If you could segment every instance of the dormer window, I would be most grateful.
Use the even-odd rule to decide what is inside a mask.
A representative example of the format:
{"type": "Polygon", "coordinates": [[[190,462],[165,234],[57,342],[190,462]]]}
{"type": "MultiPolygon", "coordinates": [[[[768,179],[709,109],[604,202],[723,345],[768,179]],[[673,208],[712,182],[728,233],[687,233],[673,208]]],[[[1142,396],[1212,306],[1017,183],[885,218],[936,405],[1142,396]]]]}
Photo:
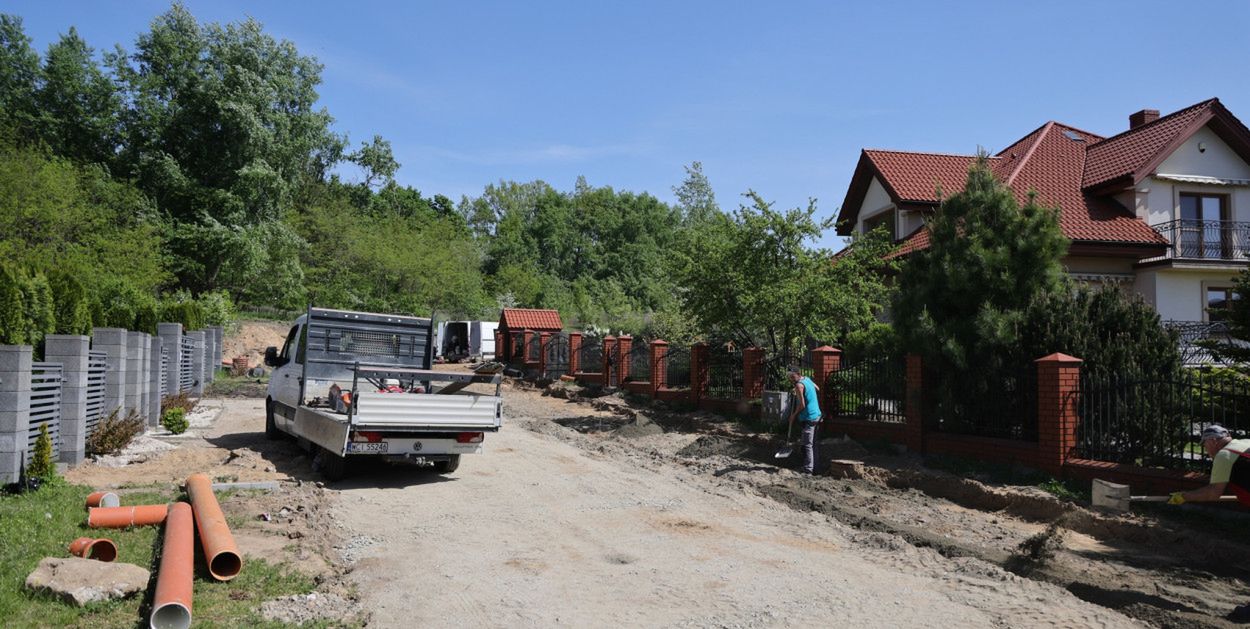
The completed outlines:
{"type": "Polygon", "coordinates": [[[892,208],[876,215],[863,220],[863,233],[866,234],[881,226],[885,226],[891,240],[896,239],[895,216],[895,212],[892,208]]]}

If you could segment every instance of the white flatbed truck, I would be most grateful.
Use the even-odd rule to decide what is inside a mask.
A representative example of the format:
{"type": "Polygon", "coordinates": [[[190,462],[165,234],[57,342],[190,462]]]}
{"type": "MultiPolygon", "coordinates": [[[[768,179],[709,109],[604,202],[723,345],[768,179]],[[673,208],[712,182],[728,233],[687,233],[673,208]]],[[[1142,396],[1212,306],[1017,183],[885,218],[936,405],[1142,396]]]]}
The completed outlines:
{"type": "Polygon", "coordinates": [[[346,475],[349,460],[364,457],[404,460],[449,474],[457,469],[461,455],[481,453],[485,433],[497,432],[502,426],[501,375],[432,371],[434,329],[432,319],[310,307],[291,327],[283,348],[269,347],[264,362],[272,367],[266,403],[266,436],[275,440],[290,435],[314,455],[314,466],[331,481],[346,475]],[[465,390],[471,384],[494,385],[493,395],[465,390]]]}

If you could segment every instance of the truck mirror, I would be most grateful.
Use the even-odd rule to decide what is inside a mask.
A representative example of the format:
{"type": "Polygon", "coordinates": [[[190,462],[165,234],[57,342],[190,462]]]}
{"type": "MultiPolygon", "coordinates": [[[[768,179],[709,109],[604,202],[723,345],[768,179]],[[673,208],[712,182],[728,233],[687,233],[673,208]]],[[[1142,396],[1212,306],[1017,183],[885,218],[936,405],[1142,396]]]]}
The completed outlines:
{"type": "Polygon", "coordinates": [[[264,365],[271,367],[279,367],[278,362],[277,347],[271,346],[266,348],[264,355],[264,365]]]}

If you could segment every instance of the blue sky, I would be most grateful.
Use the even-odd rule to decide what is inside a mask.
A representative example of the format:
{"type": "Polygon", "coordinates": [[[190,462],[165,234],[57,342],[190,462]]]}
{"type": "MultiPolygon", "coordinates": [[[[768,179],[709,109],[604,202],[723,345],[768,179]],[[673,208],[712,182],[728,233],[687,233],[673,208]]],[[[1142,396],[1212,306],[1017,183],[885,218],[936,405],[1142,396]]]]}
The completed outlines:
{"type": "MultiPolygon", "coordinates": [[[[476,195],[490,181],[542,179],[565,191],[583,174],[592,184],[651,193],[670,202],[686,163],[701,160],[723,208],[736,207],[744,190],[753,188],[782,207],[800,206],[815,196],[821,217],[835,214],[862,147],[954,152],[999,149],[1051,118],[1107,136],[1125,129],[1129,114],[1144,107],[1170,111],[1215,95],[1244,120],[1250,121],[1250,83],[1245,77],[1250,2],[885,2],[352,2],[189,0],[184,4],[202,21],[232,22],[251,16],[325,65],[320,98],[355,145],[377,133],[389,139],[402,166],[397,178],[427,194],[476,195]]],[[[169,3],[143,0],[73,2],[6,0],[0,10],[20,15],[40,52],[72,24],[98,51],[120,43],[126,48],[169,3]]],[[[841,247],[831,230],[822,244],[841,247]]]]}

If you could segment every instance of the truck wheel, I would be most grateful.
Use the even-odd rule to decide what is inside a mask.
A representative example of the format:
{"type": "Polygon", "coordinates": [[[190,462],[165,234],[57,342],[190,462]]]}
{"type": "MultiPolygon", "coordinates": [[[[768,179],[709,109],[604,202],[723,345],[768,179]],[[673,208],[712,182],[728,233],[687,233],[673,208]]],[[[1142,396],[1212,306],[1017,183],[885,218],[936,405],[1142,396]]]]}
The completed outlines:
{"type": "Polygon", "coordinates": [[[284,434],[276,426],[273,404],[272,400],[267,400],[266,404],[265,423],[265,435],[268,440],[281,440],[284,434]]]}
{"type": "Polygon", "coordinates": [[[342,457],[322,448],[318,450],[314,458],[313,465],[316,470],[328,481],[336,481],[341,480],[346,477],[348,469],[346,457],[342,457]]]}
{"type": "Polygon", "coordinates": [[[450,456],[449,460],[435,462],[434,469],[438,474],[448,474],[456,471],[460,463],[460,455],[456,454],[450,456]]]}

